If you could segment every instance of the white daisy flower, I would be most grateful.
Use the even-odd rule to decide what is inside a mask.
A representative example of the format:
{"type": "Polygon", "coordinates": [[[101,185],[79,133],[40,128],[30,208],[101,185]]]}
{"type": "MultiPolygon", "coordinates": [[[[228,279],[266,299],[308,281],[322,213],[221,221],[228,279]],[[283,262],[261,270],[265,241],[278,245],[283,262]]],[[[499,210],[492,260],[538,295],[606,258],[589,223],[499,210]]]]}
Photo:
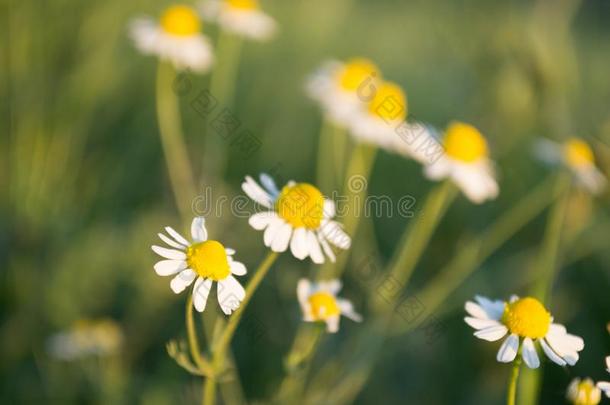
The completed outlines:
{"type": "Polygon", "coordinates": [[[348,249],[351,244],[351,239],[343,230],[341,225],[332,219],[335,215],[335,205],[333,201],[325,198],[319,190],[311,184],[290,182],[280,190],[276,186],[272,178],[263,173],[260,177],[262,187],[248,175],[242,185],[243,191],[256,202],[270,211],[256,213],[249,218],[249,223],[254,229],[264,231],[264,244],[275,252],[285,252],[289,247],[295,257],[302,260],[308,257],[316,264],[324,263],[326,254],[331,261],[335,262],[335,255],[329,243],[341,249],[348,249]]]}
{"type": "Polygon", "coordinates": [[[161,59],[171,62],[178,69],[189,69],[201,73],[208,71],[213,63],[213,51],[208,38],[201,33],[201,21],[195,9],[185,5],[173,5],[165,10],[158,22],[150,17],[140,17],[133,20],[130,24],[129,29],[130,35],[138,49],[145,54],[155,55],[161,59]]]}
{"type": "Polygon", "coordinates": [[[260,10],[260,8],[258,0],[206,0],[201,3],[200,9],[203,18],[207,20],[217,22],[221,28],[232,33],[249,38],[261,41],[266,40],[272,37],[276,31],[277,27],[275,20],[260,10]]]}
{"type": "Polygon", "coordinates": [[[245,290],[234,276],[244,276],[247,272],[246,267],[242,263],[235,261],[232,256],[236,253],[233,249],[225,248],[220,242],[208,239],[204,217],[195,217],[192,222],[191,229],[192,243],[189,242],[177,232],[169,226],[165,228],[170,237],[162,233],[157,234],[170,248],[166,248],[153,245],[152,250],[165,259],[158,262],[153,266],[159,276],[174,276],[169,285],[175,294],[179,294],[195,281],[193,292],[193,303],[196,311],[203,312],[206,306],[208,296],[214,281],[218,283],[217,292],[218,301],[223,312],[228,315],[238,308],[245,295],[245,290]]]}
{"type": "Polygon", "coordinates": [[[592,379],[588,378],[582,380],[578,378],[574,378],[570,384],[567,391],[567,399],[574,405],[598,405],[601,401],[601,390],[597,388],[592,379]]]}
{"type": "MultiPolygon", "coordinates": [[[[597,383],[597,387],[602,390],[607,397],[610,398],[610,382],[602,381],[601,381],[597,383]]],[[[606,370],[610,373],[610,356],[605,357],[606,366],[606,370]]]]}
{"type": "Polygon", "coordinates": [[[443,141],[445,153],[433,163],[426,165],[424,172],[429,179],[437,180],[449,177],[473,203],[479,204],[487,200],[495,199],[500,191],[495,178],[493,163],[489,157],[487,142],[483,136],[474,126],[460,122],[452,122],[447,129],[443,141]]]}
{"type": "Polygon", "coordinates": [[[358,322],[362,322],[362,316],[355,312],[352,303],[348,300],[336,297],[338,293],[341,289],[342,285],[340,281],[336,279],[328,281],[315,283],[305,279],[300,279],[297,286],[297,295],[303,314],[303,320],[306,322],[317,322],[321,321],[326,323],[328,332],[333,333],[338,332],[340,317],[342,315],[358,322]]]}
{"type": "Polygon", "coordinates": [[[337,126],[345,128],[349,127],[355,117],[368,101],[374,98],[375,90],[381,77],[381,73],[378,67],[370,60],[363,58],[354,58],[345,63],[333,60],[325,62],[306,82],[306,91],[311,98],[319,103],[327,118],[337,126]]]}
{"type": "Polygon", "coordinates": [[[513,296],[508,303],[501,300],[493,301],[481,296],[475,296],[476,303],[469,300],[464,307],[470,316],[464,317],[467,324],[476,329],[475,336],[481,339],[489,341],[497,341],[508,335],[501,346],[497,354],[497,360],[505,364],[513,361],[521,349],[521,355],[526,365],[530,368],[537,368],[540,364],[535,342],[539,344],[548,358],[561,366],[568,364],[572,366],[579,360],[578,352],[584,349],[584,342],[580,337],[568,334],[564,326],[553,322],[553,317],[537,299],[529,297],[521,298],[513,296]]]}
{"type": "Polygon", "coordinates": [[[114,321],[110,319],[91,320],[87,319],[83,319],[76,322],[69,330],[55,334],[47,340],[47,349],[50,355],[61,360],[68,361],[95,355],[100,356],[105,356],[117,353],[122,345],[123,341],[123,333],[119,325],[114,321]]]}
{"type": "Polygon", "coordinates": [[[562,144],[545,139],[538,140],[535,145],[535,152],[539,159],[550,164],[562,164],[568,168],[574,175],[578,183],[584,187],[592,194],[598,194],[606,187],[607,180],[599,169],[596,167],[594,154],[591,148],[584,140],[577,138],[570,138],[562,144]]]}

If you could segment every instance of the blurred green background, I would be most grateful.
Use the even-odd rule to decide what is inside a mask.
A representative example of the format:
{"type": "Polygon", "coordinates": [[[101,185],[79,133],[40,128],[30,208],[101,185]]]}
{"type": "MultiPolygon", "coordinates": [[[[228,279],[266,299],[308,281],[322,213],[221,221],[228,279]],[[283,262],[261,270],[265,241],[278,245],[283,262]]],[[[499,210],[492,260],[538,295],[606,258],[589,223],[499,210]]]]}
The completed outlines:
{"type": "MultiPolygon", "coordinates": [[[[130,18],[143,14],[157,15],[170,3],[163,1],[4,0],[1,4],[1,99],[2,122],[0,188],[2,194],[0,248],[0,403],[197,403],[202,381],[185,373],[166,355],[165,344],[171,339],[184,337],[184,294],[176,297],[152,268],[156,258],[149,248],[164,225],[187,231],[189,223],[181,222],[174,202],[158,134],[154,89],[156,60],[139,54],[126,36],[130,18]],[[47,351],[48,338],[84,318],[114,318],[125,337],[117,354],[74,361],[55,360],[47,351]]],[[[610,2],[603,0],[510,1],[262,0],[262,7],[280,23],[279,35],[269,43],[244,46],[233,112],[262,142],[261,148],[247,160],[232,147],[228,172],[220,183],[201,174],[203,137],[205,123],[183,97],[183,122],[187,145],[201,188],[214,181],[213,198],[239,195],[242,176],[269,170],[282,179],[314,181],[320,113],[303,91],[305,77],[325,59],[367,56],[378,63],[386,77],[406,87],[411,115],[442,128],[453,118],[473,123],[488,137],[498,169],[501,192],[498,201],[475,207],[461,196],[449,211],[418,268],[410,289],[416,290],[455,253],[461,239],[482,229],[551,173],[531,156],[531,143],[538,135],[558,139],[570,135],[582,136],[592,144],[603,172],[610,173],[610,2]]],[[[442,334],[431,340],[421,331],[391,338],[356,403],[471,404],[503,403],[509,367],[495,362],[498,345],[476,340],[463,320],[463,302],[477,293],[494,297],[527,292],[546,219],[542,214],[499,251],[433,314],[443,322],[442,334]]],[[[595,200],[576,194],[570,206],[561,258],[562,269],[554,290],[552,312],[570,331],[584,337],[587,347],[574,368],[545,367],[541,404],[562,403],[566,386],[574,375],[606,378],[602,358],[610,353],[610,338],[605,326],[610,319],[610,217],[608,192],[595,200]]],[[[233,348],[248,401],[262,401],[276,391],[283,375],[282,362],[301,319],[295,296],[296,279],[311,272],[309,265],[284,254],[247,309],[263,329],[238,329],[233,348]]],[[[407,194],[416,198],[415,213],[432,185],[422,177],[419,164],[381,152],[370,181],[370,193],[398,199],[407,194]]],[[[207,221],[215,237],[237,250],[237,257],[252,270],[265,254],[261,235],[226,210],[207,221]]],[[[359,247],[350,256],[353,269],[373,254],[382,263],[390,257],[409,218],[395,217],[374,218],[377,243],[359,247]]],[[[348,268],[343,292],[367,318],[366,292],[374,287],[348,268]]],[[[326,337],[312,373],[361,326],[347,321],[338,335],[326,337]]],[[[192,77],[195,88],[206,89],[209,77],[192,77]]],[[[205,26],[204,31],[215,38],[215,27],[205,26]]]]}

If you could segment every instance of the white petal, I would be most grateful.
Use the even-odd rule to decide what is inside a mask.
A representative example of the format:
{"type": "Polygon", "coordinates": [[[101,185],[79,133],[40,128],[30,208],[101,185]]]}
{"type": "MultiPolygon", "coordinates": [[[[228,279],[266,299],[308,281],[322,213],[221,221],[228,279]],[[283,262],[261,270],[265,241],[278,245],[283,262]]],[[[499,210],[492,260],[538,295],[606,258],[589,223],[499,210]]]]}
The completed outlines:
{"type": "Polygon", "coordinates": [[[277,233],[280,229],[285,223],[281,218],[277,217],[270,222],[265,230],[263,237],[265,246],[271,247],[277,233]]]}
{"type": "Polygon", "coordinates": [[[298,281],[297,288],[297,293],[298,301],[302,304],[306,302],[307,302],[308,298],[311,293],[311,289],[312,285],[310,281],[306,279],[303,278],[298,281]]]}
{"type": "Polygon", "coordinates": [[[259,204],[268,208],[272,208],[272,199],[270,195],[261,187],[249,176],[246,176],[245,180],[242,184],[242,190],[252,199],[259,204]]]}
{"type": "Polygon", "coordinates": [[[261,173],[259,177],[260,181],[262,185],[271,196],[276,197],[280,194],[280,192],[275,183],[275,182],[272,177],[265,173],[261,173]]]}
{"type": "Polygon", "coordinates": [[[287,250],[291,238],[292,232],[292,226],[287,223],[283,223],[276,233],[272,242],[270,249],[275,252],[283,252],[287,250]]]}
{"type": "Polygon", "coordinates": [[[353,321],[360,322],[362,321],[362,316],[356,312],[354,308],[353,309],[353,305],[349,300],[345,299],[338,299],[337,301],[339,307],[341,311],[341,314],[353,320],[353,321]]]}
{"type": "Polygon", "coordinates": [[[491,342],[499,340],[507,334],[508,330],[504,325],[498,325],[476,331],[473,335],[479,338],[491,342]]]}
{"type": "Polygon", "coordinates": [[[606,368],[606,372],[607,370],[610,374],[610,356],[608,356],[605,358],[606,368]]]}
{"type": "Polygon", "coordinates": [[[489,328],[489,327],[501,325],[498,321],[491,319],[483,319],[471,317],[465,317],[464,319],[467,324],[477,330],[489,328]]]}
{"type": "Polygon", "coordinates": [[[475,299],[487,314],[488,318],[497,320],[501,319],[504,312],[505,306],[505,302],[501,300],[491,300],[485,297],[476,295],[475,299]]]}
{"type": "Polygon", "coordinates": [[[208,297],[212,287],[212,280],[199,277],[195,283],[193,291],[193,301],[195,309],[199,312],[203,312],[205,310],[208,297]]]}
{"type": "Polygon", "coordinates": [[[324,291],[336,296],[339,291],[341,290],[342,286],[342,284],[340,280],[336,279],[331,279],[333,280],[324,281],[320,281],[318,284],[318,290],[324,291]]]}
{"type": "Polygon", "coordinates": [[[342,226],[338,222],[329,220],[323,220],[320,226],[320,229],[325,238],[334,245],[344,250],[348,249],[351,245],[351,240],[350,236],[343,231],[342,226]]]}
{"type": "Polygon", "coordinates": [[[219,280],[217,288],[218,300],[222,310],[226,315],[230,315],[233,311],[237,309],[245,296],[245,291],[241,284],[231,275],[220,281],[219,280]]]}
{"type": "Polygon", "coordinates": [[[168,226],[164,228],[169,234],[172,237],[179,243],[185,246],[189,246],[190,244],[188,241],[172,228],[168,226]]]}
{"type": "Polygon", "coordinates": [[[313,262],[317,264],[321,264],[324,263],[324,255],[323,255],[318,241],[315,234],[311,231],[307,231],[307,244],[309,252],[310,252],[310,256],[313,262]]]}
{"type": "Polygon", "coordinates": [[[202,242],[207,240],[207,231],[205,225],[205,221],[204,217],[195,217],[192,222],[191,226],[191,230],[192,238],[195,242],[202,242]]]}
{"type": "Polygon", "coordinates": [[[465,309],[468,313],[470,315],[473,317],[480,319],[485,319],[485,320],[489,319],[489,317],[486,311],[479,305],[471,301],[467,301],[465,305],[465,309]]]}
{"type": "Polygon", "coordinates": [[[246,266],[243,263],[231,260],[230,265],[231,273],[235,275],[242,276],[246,274],[247,272],[246,266]]]}
{"type": "Polygon", "coordinates": [[[262,230],[266,228],[272,221],[278,218],[277,214],[274,212],[262,212],[252,215],[249,219],[249,223],[251,227],[257,230],[262,230]]]}
{"type": "Polygon", "coordinates": [[[333,218],[336,214],[336,207],[334,201],[329,199],[325,199],[324,201],[323,208],[323,217],[327,219],[333,218]]]}
{"type": "Polygon", "coordinates": [[[183,260],[161,260],[154,265],[154,269],[157,274],[161,276],[167,276],[175,274],[187,268],[187,263],[183,260]]]}
{"type": "Polygon", "coordinates": [[[186,254],[182,251],[171,249],[161,247],[154,245],[151,246],[151,247],[153,251],[162,257],[167,258],[165,259],[181,260],[185,260],[186,258],[186,254]]]}
{"type": "Polygon", "coordinates": [[[231,256],[235,254],[237,252],[233,249],[231,248],[227,248],[226,246],[225,251],[228,256],[231,256]]]}
{"type": "Polygon", "coordinates": [[[529,368],[534,369],[540,367],[540,362],[533,342],[530,338],[526,337],[523,342],[522,351],[522,356],[525,363],[529,368]]]}
{"type": "Polygon", "coordinates": [[[565,366],[566,362],[556,353],[553,350],[547,343],[544,338],[538,339],[538,340],[544,352],[549,359],[555,363],[561,366],[565,366]]]}
{"type": "Polygon", "coordinates": [[[327,331],[330,333],[336,333],[339,329],[340,316],[333,316],[333,317],[327,318],[326,321],[327,327],[327,331]]]}
{"type": "Polygon", "coordinates": [[[192,269],[187,269],[182,271],[173,278],[170,283],[170,286],[173,292],[177,294],[181,293],[185,289],[194,281],[197,275],[192,269]]]}
{"type": "Polygon", "coordinates": [[[610,398],[610,382],[601,381],[597,383],[597,387],[603,391],[604,391],[605,395],[610,398]]]}
{"type": "Polygon", "coordinates": [[[333,264],[336,260],[336,258],[335,254],[332,249],[328,243],[321,234],[318,234],[318,240],[321,246],[324,253],[330,260],[333,264]]]}
{"type": "Polygon", "coordinates": [[[163,242],[174,248],[181,250],[183,250],[187,248],[187,246],[181,244],[161,233],[158,233],[158,235],[163,242]]]}
{"type": "Polygon", "coordinates": [[[456,163],[451,173],[451,177],[469,199],[475,204],[479,204],[487,200],[494,199],[498,196],[499,190],[497,183],[494,178],[491,168],[485,161],[469,164],[456,163]]]}
{"type": "Polygon", "coordinates": [[[305,228],[301,227],[294,230],[292,238],[290,244],[291,251],[294,256],[298,259],[303,260],[308,256],[309,252],[307,241],[307,232],[305,228]]]}
{"type": "Polygon", "coordinates": [[[519,346],[519,339],[517,335],[511,334],[503,343],[500,348],[497,354],[497,362],[507,363],[512,362],[515,358],[517,354],[519,346]]]}

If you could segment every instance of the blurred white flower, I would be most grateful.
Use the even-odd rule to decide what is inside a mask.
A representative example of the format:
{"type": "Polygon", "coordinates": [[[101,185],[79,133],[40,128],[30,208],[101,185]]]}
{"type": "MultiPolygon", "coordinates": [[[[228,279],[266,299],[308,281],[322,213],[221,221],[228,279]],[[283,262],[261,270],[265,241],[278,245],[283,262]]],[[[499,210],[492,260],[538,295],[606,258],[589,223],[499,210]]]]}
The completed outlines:
{"type": "Polygon", "coordinates": [[[196,10],[188,6],[182,5],[173,5],[165,10],[158,22],[147,16],[137,18],[131,21],[129,27],[129,33],[136,46],[142,53],[156,56],[163,60],[171,62],[176,69],[190,69],[196,72],[203,73],[209,70],[213,62],[213,51],[208,38],[201,33],[201,22],[196,10]]]}
{"type": "MultiPolygon", "coordinates": [[[[610,398],[610,382],[602,381],[601,381],[597,383],[597,387],[603,391],[608,398],[610,398]]],[[[606,371],[610,373],[610,356],[605,357],[606,367],[606,371]]]]}
{"type": "Polygon", "coordinates": [[[521,298],[513,296],[508,303],[501,300],[493,301],[481,296],[475,296],[476,303],[469,300],[464,307],[470,316],[465,317],[465,322],[476,330],[474,336],[487,341],[497,341],[509,335],[504,341],[497,354],[497,361],[504,363],[512,362],[518,354],[521,346],[521,355],[526,365],[530,368],[539,368],[540,362],[534,342],[538,342],[544,352],[549,359],[561,366],[576,364],[579,358],[578,352],[584,349],[584,342],[580,337],[568,334],[564,326],[553,322],[553,317],[537,299],[529,297],[521,298]]]}
{"type": "Polygon", "coordinates": [[[561,164],[568,168],[573,174],[579,184],[588,190],[591,194],[598,194],[606,187],[607,180],[598,168],[596,167],[594,154],[591,148],[584,140],[577,138],[570,138],[561,144],[545,139],[540,139],[536,141],[534,151],[537,157],[546,163],[554,165],[561,164]]]}
{"type": "Polygon", "coordinates": [[[381,77],[381,73],[378,67],[371,61],[365,58],[354,58],[344,63],[334,60],[325,62],[307,81],[306,86],[307,94],[318,103],[329,120],[339,127],[346,128],[350,127],[356,116],[373,97],[381,77]]]}
{"type": "Polygon", "coordinates": [[[249,224],[256,230],[264,230],[264,244],[275,252],[285,252],[289,246],[293,255],[300,260],[310,257],[313,262],[317,264],[324,263],[326,254],[331,261],[335,262],[335,255],[328,242],[341,249],[348,249],[351,244],[351,239],[343,230],[341,225],[332,219],[335,215],[335,205],[333,201],[325,198],[317,188],[307,183],[297,183],[291,181],[280,191],[270,176],[263,173],[260,177],[262,187],[248,175],[242,185],[243,191],[257,203],[270,210],[252,215],[249,220],[249,224]]]}
{"type": "Polygon", "coordinates": [[[487,141],[483,136],[474,126],[461,122],[452,122],[447,128],[443,141],[445,153],[435,161],[426,165],[424,172],[428,178],[435,180],[450,178],[472,202],[479,204],[487,200],[495,199],[500,191],[495,178],[493,163],[489,157],[487,141]]]}
{"type": "Polygon", "coordinates": [[[305,322],[325,322],[327,326],[327,332],[334,333],[339,330],[339,323],[341,314],[357,322],[361,322],[363,317],[354,311],[352,303],[348,300],[336,297],[338,293],[341,289],[342,285],[339,280],[333,280],[315,283],[305,279],[300,279],[297,286],[297,294],[305,322]]]}
{"type": "Polygon", "coordinates": [[[574,405],[596,405],[600,403],[601,399],[601,393],[600,389],[596,387],[593,381],[589,378],[582,380],[578,378],[574,378],[570,384],[567,391],[567,399],[574,405]]]}
{"type": "Polygon", "coordinates": [[[209,240],[203,217],[197,217],[192,220],[191,231],[193,243],[189,242],[177,232],[169,226],[165,228],[170,237],[162,233],[157,234],[171,249],[153,245],[152,250],[165,259],[158,262],[153,266],[159,276],[174,276],[169,285],[175,294],[179,294],[195,281],[193,292],[193,304],[196,310],[200,312],[204,311],[213,282],[217,282],[217,293],[218,301],[223,312],[228,315],[238,308],[245,296],[245,290],[233,275],[242,276],[247,273],[246,267],[242,263],[235,261],[232,256],[236,253],[233,249],[225,248],[219,241],[209,240]]]}
{"type": "Polygon", "coordinates": [[[249,38],[261,41],[270,39],[276,33],[277,25],[275,20],[262,11],[261,12],[258,0],[205,0],[201,3],[200,10],[203,18],[208,21],[216,22],[222,29],[235,34],[249,38]]]}
{"type": "Polygon", "coordinates": [[[114,321],[110,319],[103,319],[95,320],[83,319],[78,321],[68,330],[56,334],[50,337],[47,341],[47,349],[50,355],[59,359],[67,361],[94,355],[101,356],[107,356],[117,353],[120,349],[123,343],[123,333],[119,325],[114,321]]]}

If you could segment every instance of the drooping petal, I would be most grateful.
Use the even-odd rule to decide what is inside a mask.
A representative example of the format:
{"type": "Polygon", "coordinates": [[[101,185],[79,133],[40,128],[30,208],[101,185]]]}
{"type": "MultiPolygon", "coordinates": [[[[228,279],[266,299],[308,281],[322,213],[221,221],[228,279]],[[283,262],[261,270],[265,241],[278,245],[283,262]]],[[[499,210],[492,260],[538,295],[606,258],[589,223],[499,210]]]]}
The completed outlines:
{"type": "Polygon", "coordinates": [[[525,363],[529,368],[534,369],[540,367],[540,362],[534,345],[532,340],[528,337],[526,337],[523,342],[522,351],[522,356],[525,363]]]}
{"type": "Polygon", "coordinates": [[[168,276],[173,275],[187,268],[187,263],[183,260],[161,260],[154,265],[154,269],[157,274],[161,276],[168,276]]]}
{"type": "Polygon", "coordinates": [[[335,254],[332,249],[328,243],[321,234],[318,234],[318,240],[321,246],[324,253],[329,259],[333,264],[336,260],[336,258],[335,254]]]}
{"type": "Polygon", "coordinates": [[[503,343],[500,348],[497,354],[497,362],[507,363],[512,362],[515,358],[517,354],[519,346],[519,338],[516,334],[511,334],[503,343]]]}
{"type": "Polygon", "coordinates": [[[307,243],[307,232],[306,228],[301,227],[295,229],[290,243],[291,253],[298,259],[303,260],[309,255],[309,251],[307,243]]]}
{"type": "Polygon", "coordinates": [[[565,360],[558,355],[547,343],[544,338],[542,338],[537,340],[540,344],[544,352],[549,359],[555,363],[561,366],[565,366],[566,364],[565,360]]]}
{"type": "Polygon", "coordinates": [[[203,312],[206,307],[208,297],[212,287],[212,280],[199,277],[195,283],[193,290],[193,302],[195,309],[199,312],[203,312]]]}
{"type": "Polygon", "coordinates": [[[177,274],[170,282],[170,287],[174,293],[178,294],[185,290],[195,279],[197,275],[194,271],[190,269],[186,269],[177,274]]]}
{"type": "Polygon", "coordinates": [[[342,227],[338,222],[330,220],[323,220],[320,225],[320,230],[324,236],[326,240],[333,244],[341,249],[347,250],[351,245],[351,240],[350,236],[345,233],[342,227]]]}
{"type": "Polygon", "coordinates": [[[263,238],[265,246],[270,247],[275,239],[276,235],[280,229],[285,223],[281,218],[277,217],[271,221],[267,227],[264,232],[263,238]]]}
{"type": "Polygon", "coordinates": [[[277,231],[272,242],[270,247],[272,251],[277,252],[282,252],[286,251],[289,245],[292,233],[292,226],[289,224],[284,222],[281,226],[277,231]]]}
{"type": "Polygon", "coordinates": [[[311,231],[307,231],[307,243],[311,259],[314,263],[319,264],[324,263],[324,255],[323,255],[318,241],[315,233],[311,231]]]}
{"type": "Polygon", "coordinates": [[[226,315],[230,315],[235,310],[239,307],[241,302],[245,296],[245,290],[237,280],[231,275],[230,275],[224,279],[219,281],[217,290],[218,300],[222,310],[226,315]]]}
{"type": "Polygon", "coordinates": [[[339,329],[340,318],[337,314],[337,316],[333,316],[326,319],[327,328],[327,332],[332,333],[337,333],[339,329]]]}
{"type": "Polygon", "coordinates": [[[363,321],[362,320],[362,316],[358,313],[355,310],[352,303],[349,300],[345,299],[337,299],[338,305],[341,311],[341,314],[349,318],[354,321],[359,322],[363,321]]]}

